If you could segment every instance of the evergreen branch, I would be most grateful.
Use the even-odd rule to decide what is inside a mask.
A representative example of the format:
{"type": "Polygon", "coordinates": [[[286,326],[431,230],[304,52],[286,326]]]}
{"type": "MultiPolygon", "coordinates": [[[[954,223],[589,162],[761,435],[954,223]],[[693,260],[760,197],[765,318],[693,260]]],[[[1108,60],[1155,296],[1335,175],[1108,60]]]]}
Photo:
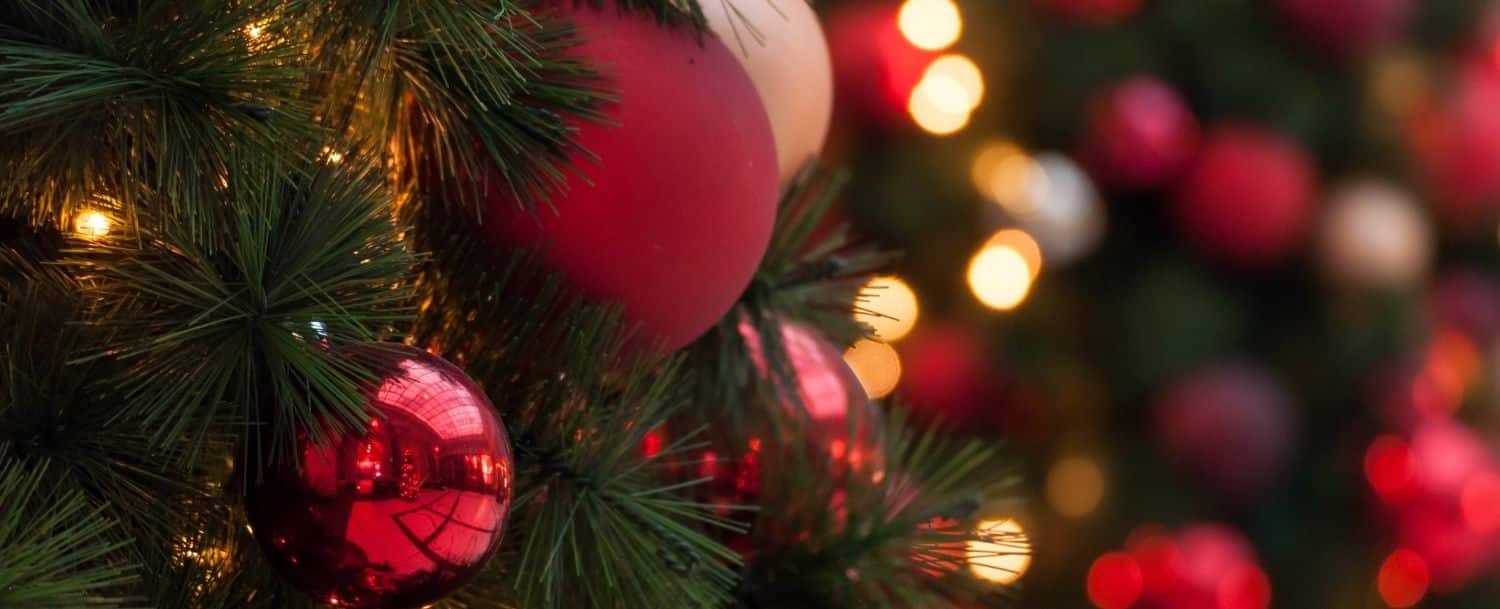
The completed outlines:
{"type": "Polygon", "coordinates": [[[183,461],[192,462],[214,429],[214,422],[238,421],[244,433],[261,433],[256,423],[267,423],[273,455],[287,450],[300,432],[317,441],[350,425],[364,425],[367,415],[360,387],[372,376],[337,347],[391,336],[407,319],[409,292],[402,287],[413,260],[400,243],[388,215],[389,202],[381,177],[365,165],[350,162],[291,173],[277,166],[247,165],[232,184],[233,209],[214,230],[223,245],[214,251],[192,239],[193,228],[185,219],[163,218],[142,224],[142,232],[74,249],[68,267],[90,281],[91,322],[111,338],[92,358],[116,357],[127,366],[112,380],[122,393],[122,403],[112,421],[127,421],[150,430],[153,446],[168,446],[187,438],[183,461]]]}
{"type": "Polygon", "coordinates": [[[274,15],[273,0],[245,0],[228,11],[219,3],[144,3],[127,19],[101,15],[101,4],[87,0],[61,0],[45,3],[27,0],[0,12],[0,141],[0,171],[8,177],[0,187],[0,213],[22,217],[34,224],[62,224],[90,199],[102,196],[115,200],[134,220],[143,189],[161,194],[151,202],[186,225],[195,239],[204,240],[221,209],[220,183],[238,168],[236,155],[283,156],[297,148],[289,143],[312,135],[309,113],[298,97],[304,75],[300,49],[286,41],[252,42],[246,32],[274,15]]]}
{"type": "Polygon", "coordinates": [[[80,492],[74,489],[55,490],[44,464],[29,468],[9,458],[0,447],[0,606],[39,609],[72,609],[86,607],[120,607],[124,600],[106,595],[110,589],[130,582],[135,576],[131,568],[101,560],[129,542],[112,539],[115,525],[80,492]]]}

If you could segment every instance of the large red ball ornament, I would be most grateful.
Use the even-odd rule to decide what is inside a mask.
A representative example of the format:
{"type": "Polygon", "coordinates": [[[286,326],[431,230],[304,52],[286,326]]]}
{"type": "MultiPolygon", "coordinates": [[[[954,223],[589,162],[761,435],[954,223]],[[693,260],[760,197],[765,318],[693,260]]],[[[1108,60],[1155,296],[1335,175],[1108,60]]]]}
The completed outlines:
{"type": "Polygon", "coordinates": [[[1154,77],[1137,77],[1115,86],[1094,101],[1090,109],[1082,149],[1082,157],[1105,186],[1135,189],[1159,187],[1178,177],[1192,160],[1199,138],[1197,121],[1188,106],[1171,86],[1154,77]]]}
{"type": "Polygon", "coordinates": [[[1159,400],[1156,409],[1156,433],[1164,449],[1181,467],[1211,490],[1228,499],[1245,499],[1259,494],[1275,481],[1294,446],[1295,424],[1288,397],[1274,378],[1260,369],[1243,365],[1226,365],[1200,371],[1171,387],[1159,400]]]}
{"type": "Polygon", "coordinates": [[[832,67],[829,52],[818,17],[805,0],[755,0],[748,2],[705,4],[704,8],[713,31],[738,57],[754,83],[769,116],[775,139],[779,172],[784,182],[793,178],[806,162],[821,150],[832,115],[833,93],[832,67]]]}
{"type": "Polygon", "coordinates": [[[1399,38],[1413,13],[1415,3],[1411,0],[1277,0],[1277,7],[1284,20],[1311,45],[1339,58],[1351,58],[1364,55],[1399,38]]]}
{"type": "Polygon", "coordinates": [[[600,10],[561,1],[548,10],[575,23],[581,42],[569,52],[597,67],[617,102],[607,106],[605,123],[573,122],[577,141],[598,159],[576,154],[568,161],[587,177],[570,176],[566,191],[534,215],[521,210],[497,177],[491,175],[485,220],[487,231],[500,245],[546,246],[548,264],[594,299],[622,305],[626,319],[639,327],[633,345],[645,351],[670,352],[690,343],[723,317],[747,286],[768,246],[779,196],[776,151],[769,120],[752,81],[729,49],[713,36],[699,41],[689,31],[666,30],[649,17],[609,7],[600,10]]]}
{"type": "Polygon", "coordinates": [[[1215,128],[1206,137],[1197,159],[1181,182],[1175,197],[1174,219],[1185,238],[1205,253],[1230,263],[1248,267],[1265,266],[1282,260],[1301,244],[1311,230],[1318,176],[1313,161],[1298,144],[1273,132],[1247,125],[1228,125],[1215,128]]]}
{"type": "Polygon", "coordinates": [[[473,576],[499,546],[512,496],[512,459],[506,431],[483,391],[454,366],[433,355],[407,347],[392,346],[379,352],[384,369],[377,384],[366,394],[374,417],[364,431],[345,434],[322,446],[302,439],[297,464],[285,462],[271,466],[248,491],[244,504],[253,533],[271,563],[298,589],[329,605],[367,609],[408,609],[425,606],[454,592],[473,576]]]}

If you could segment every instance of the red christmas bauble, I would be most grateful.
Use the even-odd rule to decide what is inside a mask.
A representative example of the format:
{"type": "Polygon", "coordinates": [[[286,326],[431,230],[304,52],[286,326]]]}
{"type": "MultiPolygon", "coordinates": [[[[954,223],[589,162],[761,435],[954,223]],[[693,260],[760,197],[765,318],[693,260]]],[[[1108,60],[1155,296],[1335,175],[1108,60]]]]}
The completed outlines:
{"type": "Polygon", "coordinates": [[[1358,57],[1399,38],[1413,14],[1414,4],[1413,0],[1277,0],[1277,7],[1284,20],[1310,44],[1336,57],[1343,58],[1358,57]]]}
{"type": "Polygon", "coordinates": [[[826,19],[829,48],[833,63],[835,86],[835,100],[843,115],[851,116],[872,124],[888,128],[908,124],[907,111],[912,93],[937,54],[914,46],[901,33],[898,20],[900,5],[892,2],[862,2],[846,4],[830,13],[826,19]]]}
{"type": "Polygon", "coordinates": [[[1500,103],[1500,77],[1491,68],[1470,66],[1459,72],[1456,87],[1443,98],[1434,101],[1415,115],[1409,127],[1409,140],[1432,192],[1434,211],[1448,228],[1461,232],[1477,231],[1500,215],[1500,114],[1493,111],[1500,103]]]}
{"type": "Polygon", "coordinates": [[[911,406],[914,417],[938,419],[963,426],[993,422],[1000,404],[1001,384],[996,378],[995,367],[984,342],[972,329],[956,323],[930,322],[900,344],[903,370],[899,394],[911,406]]]}
{"type": "Polygon", "coordinates": [[[1257,565],[1257,558],[1253,546],[1245,536],[1235,529],[1219,524],[1197,524],[1183,528],[1178,535],[1178,547],[1181,553],[1181,587],[1212,595],[1216,595],[1229,577],[1240,567],[1257,565]]]}
{"type": "Polygon", "coordinates": [[[1277,479],[1294,443],[1295,425],[1288,398],[1275,379],[1261,369],[1240,365],[1226,365],[1199,371],[1173,386],[1159,398],[1155,413],[1156,433],[1163,447],[1179,465],[1216,493],[1230,499],[1242,499],[1258,495],[1277,479]]]}
{"type": "Polygon", "coordinates": [[[1036,0],[1037,4],[1043,9],[1063,18],[1084,24],[1103,25],[1118,21],[1138,13],[1145,4],[1146,0],[1036,0]]]}
{"type": "Polygon", "coordinates": [[[1312,224],[1317,184],[1316,170],[1312,160],[1296,143],[1272,132],[1248,125],[1225,125],[1213,129],[1206,137],[1198,157],[1181,182],[1176,193],[1174,214],[1177,225],[1185,238],[1201,250],[1224,261],[1244,266],[1263,266],[1282,260],[1303,242],[1312,224]]]}
{"type": "Polygon", "coordinates": [[[407,347],[389,346],[378,351],[383,367],[379,381],[366,393],[374,417],[364,431],[345,434],[322,446],[303,438],[298,446],[300,466],[285,462],[269,466],[246,494],[245,507],[253,533],[271,563],[298,589],[323,602],[341,607],[409,609],[428,605],[454,592],[479,571],[501,542],[511,501],[513,463],[506,431],[483,391],[457,368],[435,356],[407,347]]]}
{"type": "Polygon", "coordinates": [[[499,178],[491,174],[485,219],[487,232],[501,245],[547,246],[547,263],[592,298],[622,305],[626,319],[640,328],[632,344],[647,351],[670,352],[690,343],[723,317],[747,286],[768,246],[779,195],[776,151],[769,120],[751,78],[722,41],[710,36],[698,41],[691,32],[666,30],[646,15],[553,2],[548,10],[575,23],[581,43],[568,52],[598,68],[617,102],[606,106],[607,123],[570,122],[578,142],[598,159],[576,154],[568,161],[587,177],[570,176],[566,191],[534,215],[521,210],[499,178]]]}
{"type": "Polygon", "coordinates": [[[1089,112],[1081,154],[1103,185],[1125,188],[1151,188],[1161,186],[1176,178],[1192,160],[1199,138],[1197,121],[1187,105],[1170,85],[1154,77],[1137,77],[1115,86],[1094,101],[1089,112]]]}
{"type": "Polygon", "coordinates": [[[1128,609],[1140,598],[1144,585],[1144,578],[1139,564],[1130,554],[1119,552],[1112,552],[1100,556],[1091,566],[1087,575],[1086,591],[1091,602],[1100,609],[1128,609]]]}

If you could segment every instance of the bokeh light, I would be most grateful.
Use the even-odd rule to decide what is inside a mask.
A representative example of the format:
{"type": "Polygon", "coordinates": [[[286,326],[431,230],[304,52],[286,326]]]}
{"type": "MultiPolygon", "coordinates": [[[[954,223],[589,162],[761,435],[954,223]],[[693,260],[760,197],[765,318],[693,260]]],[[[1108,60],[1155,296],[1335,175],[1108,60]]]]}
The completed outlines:
{"type": "Polygon", "coordinates": [[[1007,139],[986,144],[976,156],[971,166],[971,178],[978,192],[1012,214],[1022,215],[1029,211],[1029,183],[1037,172],[1033,161],[1021,147],[1007,139]]]}
{"type": "Polygon", "coordinates": [[[74,222],[74,232],[80,236],[87,238],[100,238],[108,235],[112,227],[112,219],[102,212],[90,210],[79,213],[74,222]]]}
{"type": "Polygon", "coordinates": [[[904,37],[913,45],[924,50],[940,50],[952,45],[958,40],[962,32],[962,18],[958,6],[951,0],[907,0],[901,8],[898,17],[898,26],[904,37]]]}
{"type": "Polygon", "coordinates": [[[983,100],[985,86],[982,73],[976,64],[968,57],[960,54],[949,54],[936,59],[926,70],[924,79],[929,78],[941,79],[955,83],[961,88],[967,106],[966,110],[977,108],[983,100]]]}
{"type": "Polygon", "coordinates": [[[980,302],[991,309],[1007,311],[1018,307],[1029,295],[1032,279],[1031,270],[1023,256],[1013,248],[1006,246],[987,246],[979,251],[971,260],[968,270],[968,282],[972,292],[980,302]]]}
{"type": "Polygon", "coordinates": [[[913,90],[910,97],[908,110],[913,120],[920,128],[934,135],[949,135],[960,131],[969,123],[972,106],[961,82],[951,76],[941,75],[925,75],[913,90]]]}
{"type": "Polygon", "coordinates": [[[1408,549],[1397,549],[1385,560],[1379,571],[1377,585],[1382,600],[1389,606],[1395,609],[1404,609],[1414,606],[1425,597],[1430,579],[1428,567],[1425,560],[1417,553],[1408,549]]]}
{"type": "Polygon", "coordinates": [[[1141,567],[1131,555],[1121,552],[1111,552],[1100,556],[1091,566],[1088,572],[1086,589],[1088,597],[1093,604],[1101,609],[1126,609],[1135,603],[1142,593],[1144,583],[1141,567]]]}
{"type": "Polygon", "coordinates": [[[1388,501],[1404,493],[1413,481],[1415,464],[1412,452],[1407,443],[1395,436],[1381,436],[1374,441],[1367,450],[1364,460],[1364,468],[1366,476],[1373,490],[1383,498],[1388,501]]]}
{"type": "Polygon", "coordinates": [[[870,398],[877,399],[890,395],[898,385],[901,377],[902,369],[900,358],[895,349],[888,344],[871,340],[859,340],[845,354],[845,361],[855,373],[870,398]]]}
{"type": "Polygon", "coordinates": [[[978,533],[989,536],[989,540],[969,540],[967,547],[970,570],[979,578],[1002,585],[1016,582],[1025,574],[1031,564],[1030,543],[1021,525],[1012,519],[982,521],[978,525],[978,533]]]}
{"type": "Polygon", "coordinates": [[[917,323],[920,315],[920,307],[916,294],[908,284],[897,276],[873,277],[860,291],[860,310],[855,315],[857,320],[873,328],[875,338],[883,342],[895,342],[908,335],[917,323]]]}
{"type": "Polygon", "coordinates": [[[1262,569],[1253,564],[1240,564],[1227,572],[1219,582],[1216,592],[1218,609],[1269,609],[1272,593],[1269,579],[1262,569]]]}
{"type": "Polygon", "coordinates": [[[1104,497],[1106,481],[1103,470],[1094,459],[1087,457],[1069,457],[1057,461],[1051,468],[1046,477],[1045,493],[1048,502],[1057,513],[1067,517],[1077,518],[1089,515],[1097,509],[1104,497]]]}
{"type": "Polygon", "coordinates": [[[1465,483],[1461,496],[1461,506],[1464,519],[1470,530],[1478,534],[1487,535],[1500,532],[1500,475],[1490,472],[1484,472],[1475,476],[1465,483]]]}

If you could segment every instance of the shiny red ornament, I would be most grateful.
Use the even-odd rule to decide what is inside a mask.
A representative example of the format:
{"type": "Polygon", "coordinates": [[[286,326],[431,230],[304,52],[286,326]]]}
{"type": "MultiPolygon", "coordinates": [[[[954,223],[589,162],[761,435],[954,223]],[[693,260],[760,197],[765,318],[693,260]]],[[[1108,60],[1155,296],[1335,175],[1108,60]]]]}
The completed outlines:
{"type": "Polygon", "coordinates": [[[1199,138],[1197,121],[1190,109],[1170,85],[1154,77],[1137,77],[1118,84],[1093,101],[1087,117],[1081,156],[1100,182],[1106,186],[1131,189],[1153,188],[1164,185],[1181,174],[1192,160],[1199,138]]]}
{"type": "Polygon", "coordinates": [[[545,246],[548,264],[594,300],[621,304],[626,319],[639,327],[632,344],[643,352],[671,353],[695,339],[725,315],[749,283],[768,246],[779,196],[777,156],[770,123],[750,76],[722,41],[713,36],[695,37],[691,31],[663,28],[648,16],[609,6],[597,10],[584,3],[552,2],[546,10],[576,24],[580,43],[568,52],[600,70],[605,88],[618,100],[604,107],[605,122],[568,121],[578,143],[596,158],[577,153],[567,161],[585,176],[569,176],[566,191],[534,214],[523,211],[491,168],[484,227],[497,245],[545,246]]]}
{"type": "Polygon", "coordinates": [[[1296,426],[1288,397],[1274,378],[1264,371],[1247,365],[1225,365],[1196,372],[1168,389],[1158,400],[1155,415],[1156,433],[1162,446],[1178,465],[1211,490],[1227,499],[1242,500],[1256,496],[1277,480],[1295,442],[1296,426]]]}
{"type": "Polygon", "coordinates": [[[1414,0],[1277,0],[1276,5],[1284,21],[1311,45],[1337,58],[1357,58],[1399,39],[1414,12],[1415,4],[1414,0]]]}
{"type": "Polygon", "coordinates": [[[1113,23],[1136,14],[1144,7],[1146,0],[1036,0],[1037,4],[1043,9],[1053,14],[1074,22],[1093,25],[1103,25],[1113,23]]]}
{"type": "Polygon", "coordinates": [[[912,93],[937,54],[914,46],[905,38],[898,25],[899,3],[882,1],[845,3],[826,17],[829,50],[832,58],[835,84],[835,101],[840,115],[853,117],[871,125],[890,129],[910,124],[907,113],[912,93]]]}
{"type": "Polygon", "coordinates": [[[1309,235],[1314,215],[1317,178],[1314,162],[1297,143],[1273,132],[1249,125],[1226,125],[1213,128],[1205,138],[1197,159],[1179,184],[1174,203],[1174,218],[1181,234],[1198,249],[1218,259],[1245,267],[1267,266],[1288,257],[1309,235]]]}
{"type": "Polygon", "coordinates": [[[367,609],[407,609],[425,606],[453,593],[478,572],[500,544],[511,502],[513,462],[506,431],[485,393],[457,368],[434,355],[394,344],[377,352],[385,370],[367,396],[374,417],[364,431],[347,433],[322,446],[302,438],[297,463],[270,465],[248,491],[245,506],[251,530],[271,563],[298,589],[329,605],[367,609]]]}

